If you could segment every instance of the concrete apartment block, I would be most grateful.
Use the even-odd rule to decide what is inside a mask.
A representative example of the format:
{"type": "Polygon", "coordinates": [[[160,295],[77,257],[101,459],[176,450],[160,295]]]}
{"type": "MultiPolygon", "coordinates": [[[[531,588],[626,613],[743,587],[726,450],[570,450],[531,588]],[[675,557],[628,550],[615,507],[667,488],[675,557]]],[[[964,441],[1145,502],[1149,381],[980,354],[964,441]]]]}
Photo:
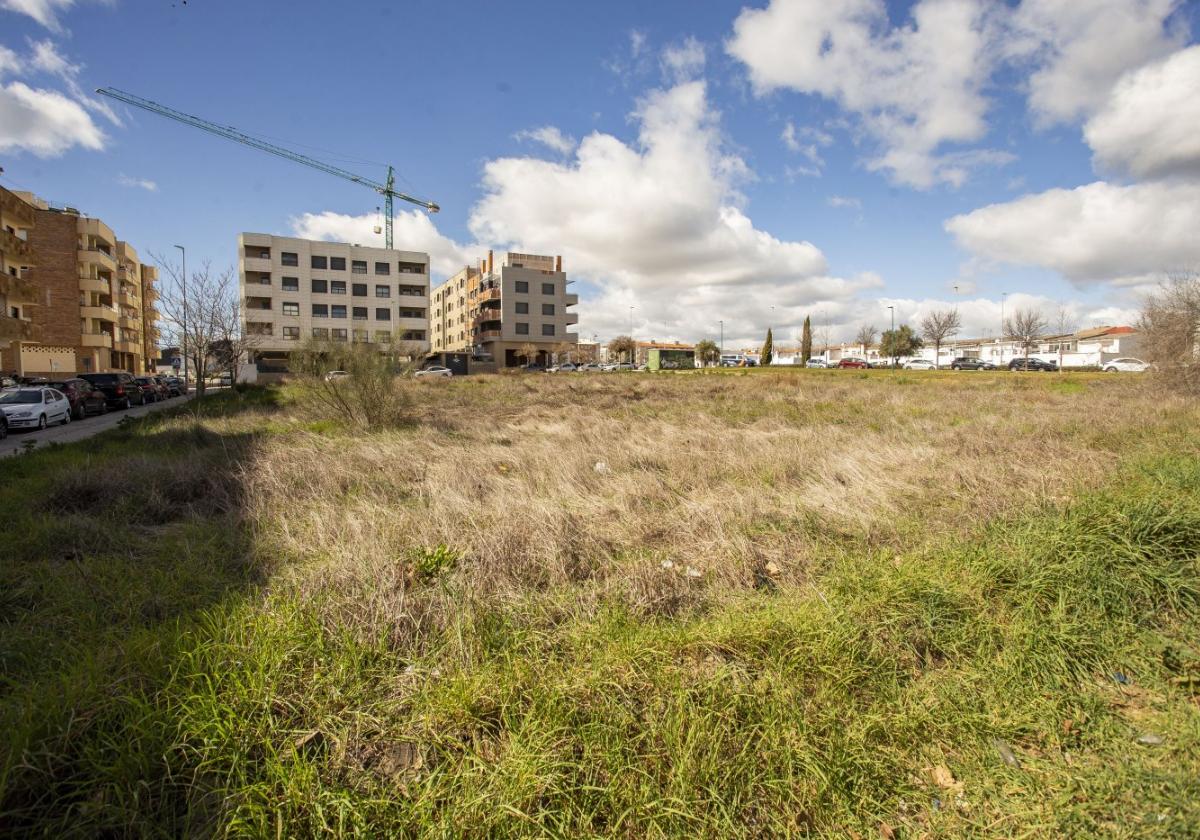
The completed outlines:
{"type": "Polygon", "coordinates": [[[31,339],[33,330],[27,309],[35,303],[36,293],[28,274],[34,263],[33,251],[29,241],[29,235],[35,220],[33,208],[13,193],[0,187],[0,351],[9,347],[13,340],[31,339]]]}
{"type": "MultiPolygon", "coordinates": [[[[104,221],[86,216],[71,208],[53,206],[29,193],[9,193],[33,213],[25,239],[31,254],[31,265],[21,273],[31,284],[26,300],[15,307],[10,300],[5,307],[30,324],[27,333],[1,351],[0,368],[26,375],[59,376],[81,372],[125,371],[145,374],[157,340],[154,280],[155,270],[142,265],[134,248],[120,241],[104,221]]],[[[10,198],[0,196],[7,207],[10,198]]]]}
{"type": "Polygon", "coordinates": [[[290,353],[308,339],[370,343],[423,356],[429,349],[428,327],[429,295],[429,256],[425,253],[243,232],[238,238],[239,281],[243,302],[243,330],[253,343],[249,361],[256,365],[259,374],[268,377],[289,373],[290,353]]]}
{"type": "Polygon", "coordinates": [[[512,367],[531,362],[544,362],[564,345],[577,345],[578,335],[567,328],[578,323],[578,314],[567,310],[578,303],[578,295],[566,292],[568,282],[560,257],[507,252],[500,266],[495,265],[493,252],[477,268],[468,266],[434,289],[431,295],[431,341],[434,352],[470,352],[475,358],[492,359],[499,367],[512,367]]]}

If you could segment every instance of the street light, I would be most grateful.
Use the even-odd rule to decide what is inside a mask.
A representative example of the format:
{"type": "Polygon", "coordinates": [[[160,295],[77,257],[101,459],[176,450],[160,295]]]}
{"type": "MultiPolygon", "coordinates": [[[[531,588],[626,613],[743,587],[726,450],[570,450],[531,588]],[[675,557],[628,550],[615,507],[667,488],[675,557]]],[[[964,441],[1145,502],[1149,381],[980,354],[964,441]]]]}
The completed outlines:
{"type": "Polygon", "coordinates": [[[188,378],[187,333],[187,316],[188,312],[187,297],[186,250],[183,245],[173,245],[181,251],[182,265],[181,273],[182,277],[182,303],[183,303],[181,349],[183,365],[183,378],[186,385],[188,378]]]}
{"type": "Polygon", "coordinates": [[[719,320],[720,330],[720,352],[723,356],[723,320],[719,320]]]}
{"type": "Polygon", "coordinates": [[[633,315],[635,307],[631,305],[629,308],[630,314],[629,336],[631,341],[632,348],[630,352],[630,363],[634,362],[636,358],[636,344],[633,340],[633,315]]]}
{"type": "Polygon", "coordinates": [[[891,318],[891,337],[890,341],[892,353],[892,369],[894,370],[896,366],[895,355],[896,342],[894,312],[894,305],[889,305],[887,308],[889,309],[891,318]]]}

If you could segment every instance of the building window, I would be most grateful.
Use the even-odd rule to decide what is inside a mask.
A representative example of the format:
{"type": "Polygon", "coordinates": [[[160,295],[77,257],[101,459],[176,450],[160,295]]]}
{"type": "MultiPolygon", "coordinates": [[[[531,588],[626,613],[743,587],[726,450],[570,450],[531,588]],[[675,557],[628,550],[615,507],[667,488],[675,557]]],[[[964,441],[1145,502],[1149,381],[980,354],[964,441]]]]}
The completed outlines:
{"type": "Polygon", "coordinates": [[[313,338],[320,340],[328,340],[329,332],[327,328],[313,328],[312,333],[313,338]]]}
{"type": "Polygon", "coordinates": [[[346,267],[346,261],[344,257],[329,257],[329,267],[331,270],[344,271],[346,267]]]}
{"type": "Polygon", "coordinates": [[[367,284],[361,283],[354,283],[352,286],[352,295],[356,297],[366,297],[368,294],[368,288],[367,284]]]}
{"type": "MultiPolygon", "coordinates": [[[[426,340],[426,333],[422,330],[411,330],[404,332],[402,338],[407,341],[422,341],[426,340]]],[[[460,334],[460,340],[465,340],[465,335],[460,334]]]]}
{"type": "Polygon", "coordinates": [[[412,318],[423,319],[427,316],[425,310],[415,309],[401,309],[398,314],[398,317],[403,318],[412,318]]]}
{"type": "Polygon", "coordinates": [[[426,273],[425,265],[421,263],[399,262],[398,267],[400,273],[422,274],[426,273]]]}
{"type": "Polygon", "coordinates": [[[385,276],[390,276],[390,264],[385,262],[375,262],[374,269],[376,275],[385,276]]]}
{"type": "Polygon", "coordinates": [[[345,342],[347,339],[347,330],[343,328],[335,328],[331,330],[331,337],[333,341],[338,341],[345,342]]]}
{"type": "Polygon", "coordinates": [[[313,279],[311,282],[311,293],[326,293],[328,289],[328,284],[326,280],[320,279],[313,279]]]}
{"type": "Polygon", "coordinates": [[[528,293],[528,281],[515,281],[515,291],[518,293],[528,293]]]}
{"type": "Polygon", "coordinates": [[[529,310],[529,304],[526,302],[515,302],[515,310],[516,314],[528,314],[529,310]]]}
{"type": "Polygon", "coordinates": [[[280,256],[281,258],[281,264],[284,266],[298,266],[298,254],[294,252],[281,252],[280,256]]]}
{"type": "Polygon", "coordinates": [[[327,269],[327,257],[323,256],[312,255],[310,258],[312,269],[319,269],[323,270],[327,269]]]}
{"type": "Polygon", "coordinates": [[[335,281],[330,281],[330,294],[346,295],[346,285],[345,281],[335,281]]]}
{"type": "Polygon", "coordinates": [[[328,305],[324,304],[312,304],[312,317],[328,317],[328,305]]]}
{"type": "Polygon", "coordinates": [[[542,336],[551,336],[555,335],[555,324],[542,324],[542,336]]]}
{"type": "Polygon", "coordinates": [[[387,308],[376,308],[375,313],[375,319],[381,321],[390,321],[391,310],[387,308]]]}
{"type": "Polygon", "coordinates": [[[369,332],[365,329],[354,329],[352,332],[352,338],[354,342],[364,343],[369,341],[369,332]]]}
{"type": "Polygon", "coordinates": [[[555,288],[553,283],[542,283],[542,295],[551,295],[555,294],[555,288]]]}
{"type": "Polygon", "coordinates": [[[299,281],[297,277],[282,277],[281,282],[282,286],[281,287],[283,291],[299,291],[299,281]]]}
{"type": "Polygon", "coordinates": [[[391,340],[391,330],[375,330],[375,342],[382,344],[390,344],[391,340]]]}
{"type": "Polygon", "coordinates": [[[352,274],[367,274],[367,265],[366,261],[356,260],[352,260],[351,268],[352,274]]]}
{"type": "Polygon", "coordinates": [[[284,340],[290,340],[299,341],[300,329],[298,326],[284,326],[282,336],[284,340]]]}
{"type": "Polygon", "coordinates": [[[390,287],[386,285],[375,285],[375,296],[378,298],[390,298],[390,287]]]}
{"type": "Polygon", "coordinates": [[[543,303],[542,306],[542,315],[547,316],[553,316],[555,313],[555,304],[547,304],[543,303]]]}
{"type": "Polygon", "coordinates": [[[366,320],[368,317],[368,307],[353,307],[352,312],[352,316],[354,320],[366,320]]]}
{"type": "Polygon", "coordinates": [[[519,322],[515,324],[516,334],[521,335],[529,335],[529,323],[519,322]]]}
{"type": "Polygon", "coordinates": [[[299,316],[299,306],[298,302],[282,302],[282,312],[284,315],[299,316]]]}
{"type": "Polygon", "coordinates": [[[426,289],[420,286],[407,286],[403,285],[398,287],[398,294],[412,296],[425,296],[426,292],[426,289]]]}
{"type": "Polygon", "coordinates": [[[331,310],[331,317],[337,319],[345,319],[347,316],[347,307],[344,305],[332,305],[331,310]]]}

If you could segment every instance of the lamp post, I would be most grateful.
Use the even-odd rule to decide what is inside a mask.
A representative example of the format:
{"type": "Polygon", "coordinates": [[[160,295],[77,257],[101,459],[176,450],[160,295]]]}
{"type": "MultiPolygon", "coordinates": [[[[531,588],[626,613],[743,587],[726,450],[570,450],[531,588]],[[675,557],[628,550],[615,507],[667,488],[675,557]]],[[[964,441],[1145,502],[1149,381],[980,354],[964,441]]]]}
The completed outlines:
{"type": "Polygon", "coordinates": [[[181,271],[182,277],[181,289],[183,310],[182,317],[181,351],[183,364],[183,378],[186,386],[188,379],[187,333],[188,329],[187,318],[188,313],[187,294],[186,249],[183,245],[173,245],[181,251],[182,267],[181,271]]]}
{"type": "Polygon", "coordinates": [[[630,353],[630,363],[633,364],[636,358],[636,344],[633,340],[633,315],[635,307],[630,305],[629,309],[630,315],[629,335],[632,346],[630,353]]]}
{"type": "Polygon", "coordinates": [[[720,352],[722,356],[723,354],[723,320],[719,320],[720,330],[720,352]]]}
{"type": "Polygon", "coordinates": [[[892,368],[894,371],[896,366],[895,357],[895,343],[896,339],[895,330],[894,309],[894,305],[889,305],[888,308],[890,312],[891,322],[891,338],[890,342],[891,346],[892,368]]]}

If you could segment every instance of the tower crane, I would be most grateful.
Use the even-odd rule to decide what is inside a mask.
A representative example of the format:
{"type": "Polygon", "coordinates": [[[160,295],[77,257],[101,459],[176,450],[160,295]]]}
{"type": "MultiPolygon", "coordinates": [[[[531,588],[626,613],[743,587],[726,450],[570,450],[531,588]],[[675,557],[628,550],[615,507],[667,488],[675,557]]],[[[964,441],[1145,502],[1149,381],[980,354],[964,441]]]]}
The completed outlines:
{"type": "Polygon", "coordinates": [[[388,165],[386,181],[381,183],[246,134],[232,127],[222,126],[118,89],[109,87],[97,89],[97,93],[133,106],[286,159],[365,186],[384,196],[385,212],[385,242],[388,249],[393,248],[393,200],[398,199],[420,206],[431,212],[438,212],[440,208],[436,203],[418,198],[396,190],[394,186],[394,168],[388,165]]]}

